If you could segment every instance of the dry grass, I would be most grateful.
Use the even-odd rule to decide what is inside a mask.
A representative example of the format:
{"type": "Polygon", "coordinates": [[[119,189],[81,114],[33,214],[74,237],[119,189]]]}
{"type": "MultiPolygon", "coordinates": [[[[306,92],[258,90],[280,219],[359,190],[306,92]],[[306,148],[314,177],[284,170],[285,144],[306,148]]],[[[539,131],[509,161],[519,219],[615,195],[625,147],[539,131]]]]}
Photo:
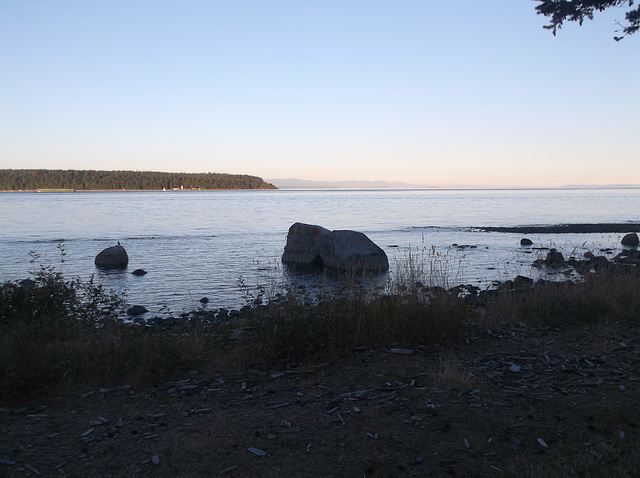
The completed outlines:
{"type": "Polygon", "coordinates": [[[640,276],[635,268],[612,267],[586,274],[582,281],[576,283],[569,281],[555,282],[540,280],[533,287],[494,294],[486,301],[487,321],[525,322],[533,324],[558,325],[569,322],[596,322],[606,319],[630,320],[640,316],[640,276]]]}
{"type": "Polygon", "coordinates": [[[466,370],[461,366],[461,362],[451,353],[443,353],[428,371],[428,376],[436,388],[449,389],[465,392],[473,390],[476,385],[476,380],[470,371],[466,370]]]}

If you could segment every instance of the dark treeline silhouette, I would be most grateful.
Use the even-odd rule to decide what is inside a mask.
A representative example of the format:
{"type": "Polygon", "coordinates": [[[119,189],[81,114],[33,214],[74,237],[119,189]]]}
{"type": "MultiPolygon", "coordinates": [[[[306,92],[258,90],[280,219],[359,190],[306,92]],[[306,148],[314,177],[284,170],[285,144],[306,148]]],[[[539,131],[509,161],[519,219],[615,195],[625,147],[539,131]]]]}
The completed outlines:
{"type": "Polygon", "coordinates": [[[86,170],[26,170],[9,169],[0,171],[0,190],[11,191],[25,191],[43,189],[107,190],[134,190],[191,189],[277,189],[273,185],[258,177],[253,176],[218,173],[178,173],[143,171],[108,171],[86,170]]]}

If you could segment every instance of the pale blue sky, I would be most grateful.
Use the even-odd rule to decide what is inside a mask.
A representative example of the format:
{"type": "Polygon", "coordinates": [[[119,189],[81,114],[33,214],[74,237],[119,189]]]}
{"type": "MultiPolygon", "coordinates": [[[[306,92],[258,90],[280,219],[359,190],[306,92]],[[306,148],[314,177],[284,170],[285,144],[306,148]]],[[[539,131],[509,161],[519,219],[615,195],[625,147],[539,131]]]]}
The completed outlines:
{"type": "Polygon", "coordinates": [[[0,168],[113,169],[254,174],[266,178],[297,178],[313,180],[383,180],[425,184],[552,186],[571,184],[640,183],[640,34],[615,43],[616,20],[624,21],[624,9],[611,9],[581,27],[569,23],[555,36],[542,28],[547,19],[536,15],[531,0],[259,1],[37,1],[0,0],[0,168]]]}

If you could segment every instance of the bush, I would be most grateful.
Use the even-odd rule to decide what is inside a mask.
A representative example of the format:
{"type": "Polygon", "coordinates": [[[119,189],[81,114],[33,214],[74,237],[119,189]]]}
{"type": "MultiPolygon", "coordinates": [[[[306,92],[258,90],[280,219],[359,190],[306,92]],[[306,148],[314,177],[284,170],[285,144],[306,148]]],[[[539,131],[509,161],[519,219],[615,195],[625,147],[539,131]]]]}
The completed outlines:
{"type": "Polygon", "coordinates": [[[123,313],[125,303],[124,298],[106,291],[91,279],[85,283],[78,279],[66,280],[58,273],[49,268],[41,268],[32,281],[6,282],[0,285],[0,402],[15,402],[71,387],[103,386],[126,383],[134,385],[147,385],[189,368],[206,358],[204,351],[213,350],[217,342],[214,335],[198,329],[193,329],[182,335],[165,333],[123,323],[116,318],[123,313]]]}

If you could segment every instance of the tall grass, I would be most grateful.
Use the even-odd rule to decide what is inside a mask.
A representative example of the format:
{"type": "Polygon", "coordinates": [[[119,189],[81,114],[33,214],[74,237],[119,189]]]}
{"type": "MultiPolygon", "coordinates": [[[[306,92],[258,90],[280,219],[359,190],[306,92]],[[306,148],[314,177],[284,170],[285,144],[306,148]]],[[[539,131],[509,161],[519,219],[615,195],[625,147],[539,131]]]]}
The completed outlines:
{"type": "Polygon", "coordinates": [[[533,324],[557,325],[580,322],[597,322],[604,319],[627,320],[640,320],[640,271],[635,267],[609,265],[587,273],[578,281],[556,281],[538,280],[533,287],[527,287],[509,291],[503,291],[491,295],[485,304],[487,321],[523,321],[533,324]]]}
{"type": "Polygon", "coordinates": [[[313,294],[300,294],[294,285],[287,293],[285,301],[271,302],[265,306],[254,309],[249,322],[256,329],[253,338],[246,348],[249,358],[264,362],[281,359],[302,361],[339,355],[360,347],[379,347],[394,344],[409,346],[430,343],[449,343],[463,337],[464,321],[469,311],[469,303],[455,294],[448,293],[443,286],[449,285],[451,268],[445,256],[423,249],[417,256],[412,253],[396,264],[394,277],[381,284],[380,280],[350,271],[342,278],[342,288],[326,293],[322,290],[313,294]]]}

